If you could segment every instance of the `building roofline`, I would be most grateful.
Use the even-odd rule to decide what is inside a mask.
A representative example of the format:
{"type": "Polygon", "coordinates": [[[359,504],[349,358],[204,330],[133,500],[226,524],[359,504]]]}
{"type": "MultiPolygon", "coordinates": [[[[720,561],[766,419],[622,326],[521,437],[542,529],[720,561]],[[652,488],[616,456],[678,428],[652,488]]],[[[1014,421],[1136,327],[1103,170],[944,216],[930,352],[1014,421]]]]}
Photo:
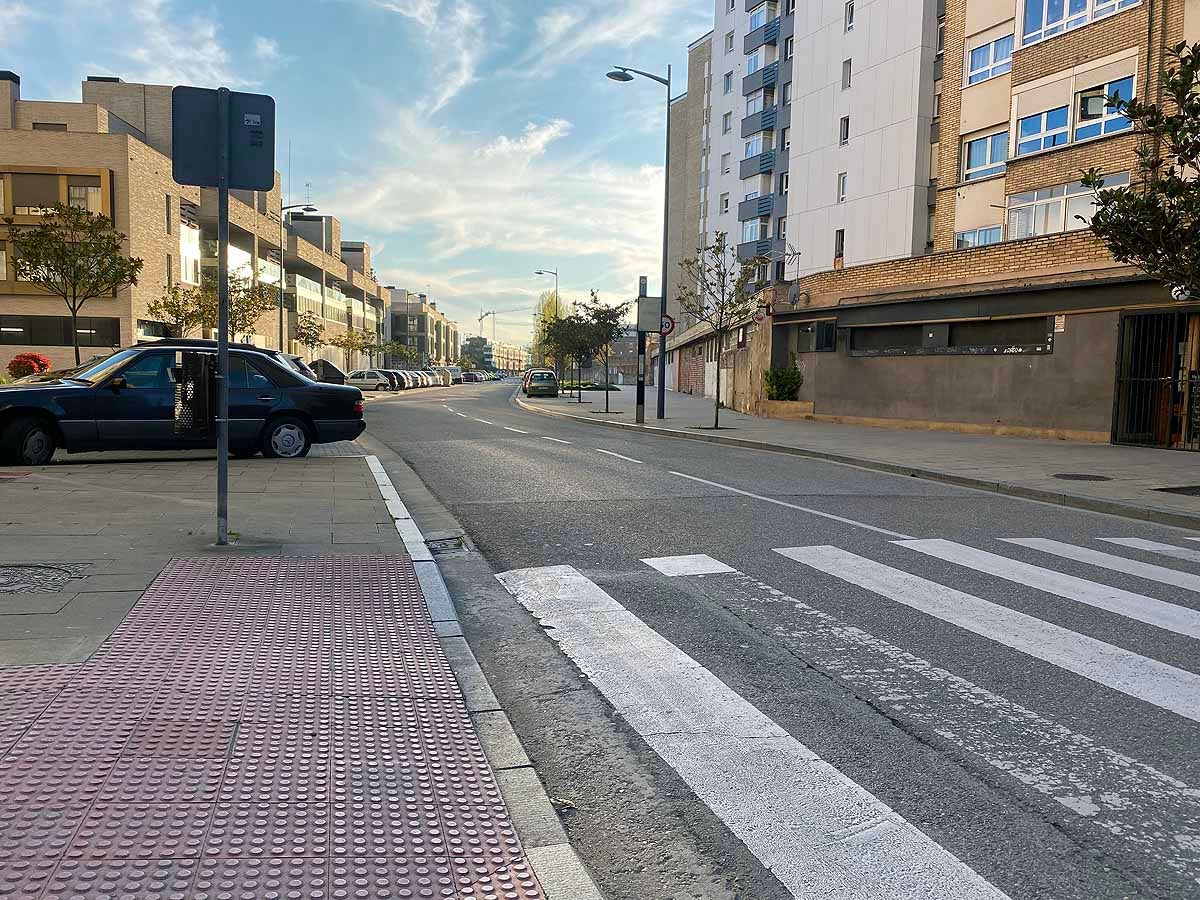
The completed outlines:
{"type": "Polygon", "coordinates": [[[711,41],[714,34],[715,29],[710,29],[707,33],[696,39],[688,45],[688,51],[690,52],[700,46],[704,41],[711,41]]]}

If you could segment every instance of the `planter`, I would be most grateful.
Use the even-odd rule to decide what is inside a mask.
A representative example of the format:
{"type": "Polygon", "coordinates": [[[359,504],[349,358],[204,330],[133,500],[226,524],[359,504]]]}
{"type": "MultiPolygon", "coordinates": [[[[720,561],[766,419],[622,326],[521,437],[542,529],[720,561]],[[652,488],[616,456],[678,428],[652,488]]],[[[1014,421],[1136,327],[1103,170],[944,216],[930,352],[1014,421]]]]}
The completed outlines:
{"type": "Polygon", "coordinates": [[[765,417],[786,420],[798,420],[810,418],[814,415],[814,401],[785,401],[763,400],[761,402],[759,414],[765,417]]]}

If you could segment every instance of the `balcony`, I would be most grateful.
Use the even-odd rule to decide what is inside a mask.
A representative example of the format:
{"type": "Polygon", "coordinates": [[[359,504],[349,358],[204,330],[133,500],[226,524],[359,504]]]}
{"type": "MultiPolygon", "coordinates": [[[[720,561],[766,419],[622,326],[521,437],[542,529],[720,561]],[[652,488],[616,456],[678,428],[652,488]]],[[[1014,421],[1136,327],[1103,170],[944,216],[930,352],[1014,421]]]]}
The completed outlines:
{"type": "Polygon", "coordinates": [[[742,243],[737,246],[737,255],[739,260],[747,260],[756,256],[769,257],[773,259],[782,258],[785,251],[785,240],[778,238],[765,238],[760,240],[742,243]]]}
{"type": "Polygon", "coordinates": [[[763,88],[776,84],[779,72],[779,62],[776,61],[743,78],[742,89],[743,96],[747,96],[763,88]]]}
{"type": "Polygon", "coordinates": [[[772,105],[741,120],[741,137],[746,138],[761,131],[769,131],[775,128],[777,118],[778,106],[772,105]]]}
{"type": "Polygon", "coordinates": [[[764,25],[748,33],[744,39],[744,53],[748,55],[760,47],[767,44],[776,44],[780,36],[780,19],[777,17],[764,25]]]}
{"type": "Polygon", "coordinates": [[[772,215],[774,204],[775,194],[769,194],[740,202],[737,210],[739,222],[772,215]]]}
{"type": "Polygon", "coordinates": [[[739,178],[744,179],[763,174],[767,174],[773,171],[776,155],[774,149],[743,160],[740,162],[739,178]]]}

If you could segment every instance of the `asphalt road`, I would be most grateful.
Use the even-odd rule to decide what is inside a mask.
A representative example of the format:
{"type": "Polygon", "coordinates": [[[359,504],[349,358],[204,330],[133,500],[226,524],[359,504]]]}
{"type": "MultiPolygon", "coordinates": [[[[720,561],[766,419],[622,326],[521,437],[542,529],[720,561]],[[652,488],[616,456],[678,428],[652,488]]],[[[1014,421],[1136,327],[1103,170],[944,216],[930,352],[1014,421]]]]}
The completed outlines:
{"type": "Polygon", "coordinates": [[[440,561],[465,608],[463,629],[551,794],[574,804],[562,813],[572,841],[610,898],[787,898],[819,868],[831,879],[819,896],[1090,900],[1200,897],[1200,544],[1190,532],[812,460],[602,428],[532,414],[511,406],[512,382],[403,395],[368,406],[368,435],[400,455],[465,532],[473,552],[440,561]],[[794,764],[796,753],[814,754],[835,770],[830,820],[867,821],[810,839],[797,811],[824,799],[827,784],[794,764]],[[734,777],[721,767],[721,746],[694,743],[706,731],[750,747],[734,777]],[[905,882],[888,855],[911,844],[920,870],[905,882]],[[655,724],[673,698],[696,717],[669,727],[655,724]],[[605,609],[610,627],[592,631],[576,609],[605,609]],[[1058,544],[1020,545],[1005,539],[1042,539],[1058,544]],[[1153,541],[1136,548],[1104,539],[1153,541]],[[642,560],[688,556],[656,566],[642,560]]]}

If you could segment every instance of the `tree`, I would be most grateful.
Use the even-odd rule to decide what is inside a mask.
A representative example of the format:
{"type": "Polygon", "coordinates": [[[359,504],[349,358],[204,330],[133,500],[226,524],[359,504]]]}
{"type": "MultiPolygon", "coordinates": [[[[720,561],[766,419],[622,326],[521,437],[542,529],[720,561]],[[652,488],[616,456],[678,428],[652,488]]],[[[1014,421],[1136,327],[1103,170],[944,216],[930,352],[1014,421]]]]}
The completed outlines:
{"type": "Polygon", "coordinates": [[[464,371],[470,371],[476,368],[476,363],[473,358],[465,354],[460,354],[455,364],[464,371]]]}
{"type": "Polygon", "coordinates": [[[304,312],[297,317],[295,328],[295,338],[297,342],[308,350],[310,355],[314,354],[325,342],[322,318],[311,312],[304,312]]]}
{"type": "Polygon", "coordinates": [[[147,307],[147,313],[150,318],[167,324],[175,337],[185,338],[202,325],[201,318],[202,302],[197,288],[176,283],[165,288],[163,295],[147,307]]]}
{"type": "MultiPolygon", "coordinates": [[[[228,277],[229,289],[229,330],[231,335],[243,334],[252,332],[260,318],[278,307],[278,294],[275,286],[230,273],[228,277]]],[[[219,297],[216,274],[204,276],[201,288],[193,288],[199,297],[200,321],[204,327],[214,330],[219,327],[219,297]]]]}
{"type": "Polygon", "coordinates": [[[610,405],[608,385],[609,362],[613,346],[626,332],[625,320],[632,305],[632,300],[613,306],[602,303],[593,289],[590,293],[590,299],[581,304],[581,312],[587,323],[592,354],[600,354],[604,362],[605,398],[605,413],[610,413],[610,405]]]}
{"type": "Polygon", "coordinates": [[[363,332],[349,328],[324,341],[327,345],[343,351],[346,355],[346,365],[352,366],[352,355],[361,352],[365,349],[363,342],[363,332]]]}
{"type": "Polygon", "coordinates": [[[390,339],[380,343],[377,348],[386,361],[390,360],[395,364],[403,366],[414,366],[417,361],[417,355],[415,349],[396,339],[390,339]]]}
{"type": "Polygon", "coordinates": [[[122,248],[127,236],[115,230],[111,219],[71,205],[55,204],[43,215],[41,224],[26,228],[16,226],[12,218],[5,218],[17,278],[29,282],[62,299],[69,309],[73,347],[76,364],[80,363],[78,316],[88,300],[112,296],[121,289],[135,285],[143,266],[143,259],[125,255],[122,248]]]}
{"type": "Polygon", "coordinates": [[[1127,117],[1141,140],[1135,152],[1137,160],[1137,187],[1106,186],[1102,174],[1094,167],[1083,174],[1082,183],[1093,190],[1096,203],[1090,226],[1118,261],[1134,265],[1153,278],[1162,281],[1176,293],[1191,296],[1200,294],[1200,163],[1200,44],[1180,43],[1172,49],[1161,87],[1165,100],[1161,105],[1119,95],[1091,101],[1127,117]]]}
{"type": "MultiPolygon", "coordinates": [[[[587,320],[578,313],[573,312],[568,315],[550,321],[546,325],[544,338],[556,361],[575,362],[577,369],[577,381],[581,383],[581,370],[583,361],[590,356],[594,349],[592,333],[587,320]]],[[[582,403],[582,388],[579,384],[579,398],[582,403]]]]}
{"type": "Polygon", "coordinates": [[[751,317],[757,305],[754,294],[759,287],[758,274],[770,261],[760,255],[742,261],[737,258],[736,247],[729,243],[725,232],[716,232],[712,244],[700,247],[695,257],[682,260],[680,264],[683,276],[678,299],[684,312],[709,326],[718,344],[718,359],[716,377],[716,397],[714,401],[714,429],[719,429],[720,393],[720,353],[733,329],[751,317]]]}
{"type": "Polygon", "coordinates": [[[547,365],[547,359],[553,359],[556,372],[560,370],[561,357],[555,355],[554,349],[546,339],[551,323],[573,312],[573,304],[562,298],[554,291],[546,291],[541,294],[534,308],[535,333],[532,350],[533,356],[543,365],[547,365]]]}

